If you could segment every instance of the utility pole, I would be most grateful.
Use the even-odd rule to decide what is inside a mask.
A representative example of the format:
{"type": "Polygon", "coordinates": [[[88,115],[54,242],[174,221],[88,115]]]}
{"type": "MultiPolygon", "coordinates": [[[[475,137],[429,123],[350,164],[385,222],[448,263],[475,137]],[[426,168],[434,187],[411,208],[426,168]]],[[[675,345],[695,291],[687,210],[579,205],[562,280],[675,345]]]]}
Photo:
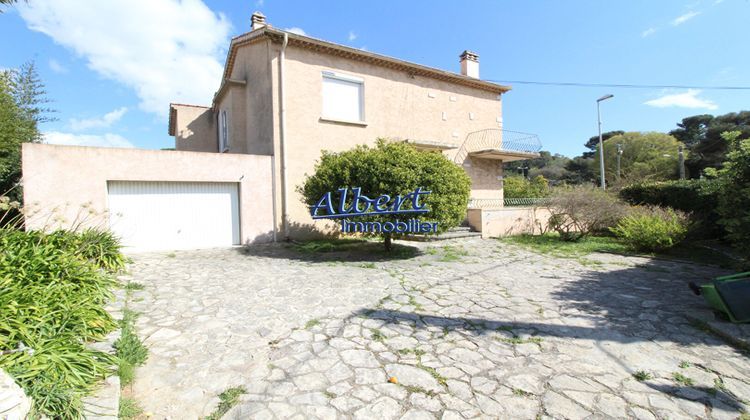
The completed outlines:
{"type": "Polygon", "coordinates": [[[617,144],[616,165],[617,163],[616,172],[616,178],[618,182],[620,181],[621,171],[621,156],[623,152],[622,149],[622,144],[617,144]]]}
{"type": "Polygon", "coordinates": [[[600,160],[601,189],[606,189],[605,175],[604,156],[602,133],[601,126],[602,126],[600,110],[600,102],[611,98],[614,96],[611,94],[607,94],[597,99],[597,110],[598,128],[599,138],[600,160]]]}
{"type": "Polygon", "coordinates": [[[679,163],[679,179],[684,181],[685,177],[685,163],[683,147],[681,144],[678,149],[679,163]]]}

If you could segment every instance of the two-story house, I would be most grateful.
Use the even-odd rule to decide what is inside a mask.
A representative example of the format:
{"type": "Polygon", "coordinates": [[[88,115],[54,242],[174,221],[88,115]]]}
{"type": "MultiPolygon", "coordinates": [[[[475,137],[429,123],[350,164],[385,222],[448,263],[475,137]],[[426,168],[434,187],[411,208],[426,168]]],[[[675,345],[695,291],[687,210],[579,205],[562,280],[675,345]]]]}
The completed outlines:
{"type": "Polygon", "coordinates": [[[259,12],[252,16],[252,31],[232,39],[221,80],[211,106],[170,104],[169,133],[175,137],[176,151],[166,151],[23,144],[24,197],[27,204],[26,227],[33,230],[75,226],[107,226],[131,249],[184,249],[226,246],[307,236],[326,229],[330,222],[314,222],[296,189],[313,170],[322,150],[343,151],[361,144],[373,145],[378,138],[410,142],[418,148],[440,152],[465,170],[473,182],[467,218],[471,226],[485,237],[532,230],[538,221],[533,211],[503,208],[502,162],[536,157],[539,146],[536,136],[503,130],[502,97],[511,88],[479,79],[478,54],[467,51],[460,55],[460,73],[445,71],[272,28],[259,12]]]}
{"type": "Polygon", "coordinates": [[[372,145],[379,138],[407,141],[419,148],[442,151],[447,157],[463,167],[472,180],[471,207],[488,209],[503,207],[502,163],[535,157],[540,145],[536,136],[503,131],[502,97],[511,87],[480,80],[478,54],[465,50],[460,56],[460,73],[445,71],[277,29],[268,24],[264,16],[257,12],[252,15],[252,30],[232,39],[219,89],[209,107],[179,104],[170,104],[169,134],[174,136],[176,150],[273,156],[273,204],[276,229],[282,236],[295,236],[295,228],[303,227],[306,232],[313,221],[295,189],[313,169],[322,150],[343,151],[360,144],[372,145]]]}

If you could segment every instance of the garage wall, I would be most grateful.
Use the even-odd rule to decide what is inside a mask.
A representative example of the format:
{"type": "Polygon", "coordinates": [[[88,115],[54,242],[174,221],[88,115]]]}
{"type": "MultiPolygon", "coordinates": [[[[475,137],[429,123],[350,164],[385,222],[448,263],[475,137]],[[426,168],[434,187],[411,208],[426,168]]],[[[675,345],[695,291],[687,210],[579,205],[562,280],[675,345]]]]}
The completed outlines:
{"type": "Polygon", "coordinates": [[[231,182],[239,184],[240,206],[240,235],[242,243],[267,242],[272,240],[273,222],[271,156],[129,149],[122,149],[36,144],[25,143],[23,147],[23,178],[24,198],[28,214],[27,229],[42,229],[69,228],[74,225],[107,227],[108,223],[107,212],[107,181],[231,182]]]}

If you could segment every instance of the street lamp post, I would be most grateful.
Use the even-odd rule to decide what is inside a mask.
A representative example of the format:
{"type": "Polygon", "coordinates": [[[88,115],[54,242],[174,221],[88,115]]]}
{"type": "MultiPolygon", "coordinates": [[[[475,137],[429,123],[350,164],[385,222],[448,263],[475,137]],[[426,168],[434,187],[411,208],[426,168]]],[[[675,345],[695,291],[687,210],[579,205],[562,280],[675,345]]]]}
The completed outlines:
{"type": "Polygon", "coordinates": [[[623,152],[622,149],[622,145],[618,143],[617,146],[617,151],[616,160],[617,164],[616,169],[617,167],[616,178],[619,183],[621,171],[621,156],[623,152]]]}
{"type": "Polygon", "coordinates": [[[600,113],[600,103],[605,100],[612,98],[614,96],[611,94],[607,94],[598,99],[597,100],[597,109],[598,127],[599,137],[600,159],[601,189],[606,189],[605,177],[604,160],[603,142],[602,137],[601,125],[602,125],[600,113]]]}

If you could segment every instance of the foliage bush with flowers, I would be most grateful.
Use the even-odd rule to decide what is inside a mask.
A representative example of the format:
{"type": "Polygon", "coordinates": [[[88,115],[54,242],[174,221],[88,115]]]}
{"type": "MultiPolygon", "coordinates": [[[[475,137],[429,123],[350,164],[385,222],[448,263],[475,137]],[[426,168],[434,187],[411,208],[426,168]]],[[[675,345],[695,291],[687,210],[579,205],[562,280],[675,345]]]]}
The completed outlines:
{"type": "MultiPolygon", "coordinates": [[[[114,274],[124,268],[126,262],[116,238],[108,231],[86,229],[77,231],[59,230],[49,233],[38,231],[24,231],[6,225],[0,232],[0,344],[0,368],[6,371],[24,390],[34,403],[31,417],[78,418],[83,416],[82,397],[94,390],[98,382],[110,374],[118,361],[116,356],[92,349],[88,344],[100,340],[117,328],[117,323],[103,307],[112,297],[111,289],[117,285],[114,274]]],[[[7,200],[0,200],[0,215],[17,210],[19,206],[7,200]]]]}

